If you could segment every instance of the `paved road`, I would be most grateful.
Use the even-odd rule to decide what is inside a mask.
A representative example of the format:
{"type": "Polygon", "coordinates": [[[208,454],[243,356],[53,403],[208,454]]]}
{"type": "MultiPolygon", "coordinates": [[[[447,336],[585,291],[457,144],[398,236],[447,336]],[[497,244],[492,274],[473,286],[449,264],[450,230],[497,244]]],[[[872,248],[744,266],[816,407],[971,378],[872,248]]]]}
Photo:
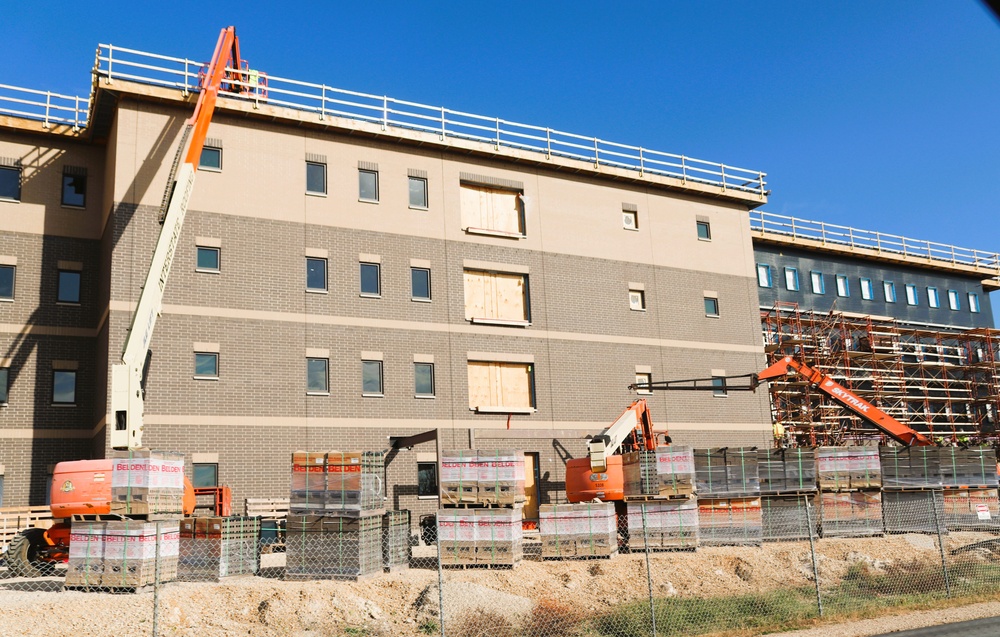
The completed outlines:
{"type": "Polygon", "coordinates": [[[1000,617],[995,617],[971,621],[898,632],[888,633],[875,637],[997,637],[1000,633],[1000,617]]]}

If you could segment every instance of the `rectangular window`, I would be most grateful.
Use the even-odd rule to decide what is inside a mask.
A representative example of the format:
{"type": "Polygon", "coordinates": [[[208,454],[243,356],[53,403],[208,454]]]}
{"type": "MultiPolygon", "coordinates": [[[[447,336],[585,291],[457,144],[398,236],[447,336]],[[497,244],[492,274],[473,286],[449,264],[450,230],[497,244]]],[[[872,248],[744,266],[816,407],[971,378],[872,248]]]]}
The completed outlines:
{"type": "Polygon", "coordinates": [[[0,200],[20,201],[21,197],[21,167],[0,166],[0,200]]]}
{"type": "Polygon", "coordinates": [[[307,393],[316,394],[329,394],[329,378],[328,374],[329,360],[326,358],[307,358],[307,393]]]}
{"type": "Polygon", "coordinates": [[[382,361],[362,361],[362,389],[363,395],[370,396],[383,396],[383,365],[382,361]]]}
{"type": "Polygon", "coordinates": [[[697,233],[698,240],[711,241],[711,232],[710,223],[706,221],[697,221],[696,223],[697,233]]]}
{"type": "Polygon", "coordinates": [[[425,268],[419,268],[413,267],[411,270],[411,299],[418,300],[431,301],[431,287],[430,270],[425,268]]]}
{"type": "Polygon", "coordinates": [[[974,293],[968,293],[968,299],[970,311],[972,313],[980,313],[980,307],[979,298],[978,294],[974,293]]]}
{"type": "Polygon", "coordinates": [[[644,290],[629,290],[629,305],[631,310],[636,311],[644,311],[646,308],[644,290]]]}
{"type": "Polygon", "coordinates": [[[948,296],[949,306],[951,310],[960,310],[960,302],[959,293],[955,290],[948,290],[948,296]]]}
{"type": "Polygon", "coordinates": [[[8,404],[9,384],[9,368],[0,368],[0,404],[8,404]]]}
{"type": "Polygon", "coordinates": [[[219,353],[214,353],[195,352],[195,363],[194,376],[197,378],[218,378],[219,372],[219,353]]]}
{"type": "Polygon", "coordinates": [[[360,286],[361,294],[365,296],[380,296],[381,292],[380,285],[380,265],[376,263],[360,263],[360,286]]]}
{"type": "Polygon", "coordinates": [[[728,395],[726,384],[726,379],[723,377],[716,376],[712,378],[713,394],[714,397],[724,397],[728,395]]]}
{"type": "Polygon", "coordinates": [[[85,208],[86,204],[87,178],[87,169],[82,167],[64,166],[62,185],[62,198],[61,202],[63,206],[79,208],[85,208]]]}
{"type": "Polygon", "coordinates": [[[468,361],[469,394],[469,407],[477,411],[529,410],[534,408],[535,403],[534,392],[533,365],[529,363],[486,362],[468,361]]]}
{"type": "Polygon", "coordinates": [[[221,172],[222,166],[222,151],[221,147],[216,147],[205,145],[202,149],[199,162],[199,170],[206,170],[210,171],[221,172]]]}
{"type": "Polygon", "coordinates": [[[623,210],[622,215],[622,220],[623,228],[629,230],[638,230],[638,213],[634,210],[623,210]]]}
{"type": "Polygon", "coordinates": [[[219,486],[218,481],[218,463],[193,463],[192,487],[215,487],[219,486]]]}
{"type": "Polygon", "coordinates": [[[784,270],[785,285],[787,290],[794,291],[798,291],[800,288],[798,272],[796,268],[790,267],[785,267],[784,270]]]}
{"type": "Polygon", "coordinates": [[[6,265],[0,267],[0,300],[13,300],[15,291],[15,282],[16,266],[6,265]]]}
{"type": "Polygon", "coordinates": [[[651,395],[653,392],[650,386],[651,382],[651,373],[636,373],[635,375],[636,393],[643,395],[651,395]]]}
{"type": "Polygon", "coordinates": [[[524,235],[524,220],[523,209],[520,194],[516,191],[461,184],[461,195],[462,228],[468,232],[490,233],[520,237],[524,235]]]}
{"type": "Polygon", "coordinates": [[[437,474],[437,462],[417,462],[417,497],[438,497],[439,493],[437,474]]]}
{"type": "Polygon", "coordinates": [[[80,302],[81,272],[77,271],[63,270],[58,271],[58,280],[57,301],[63,303],[71,303],[76,304],[80,302]]]}
{"type": "Polygon", "coordinates": [[[817,271],[811,271],[810,274],[811,287],[812,293],[820,295],[825,294],[825,284],[823,274],[817,271]]]}
{"type": "Polygon", "coordinates": [[[221,260],[221,249],[216,247],[204,247],[196,246],[197,258],[196,270],[204,272],[219,272],[221,260]]]}
{"type": "Polygon", "coordinates": [[[370,170],[359,170],[359,200],[369,202],[378,202],[379,198],[378,185],[378,173],[370,170]]]}
{"type": "Polygon", "coordinates": [[[719,317],[719,302],[717,298],[711,297],[704,297],[704,302],[705,312],[706,316],[711,317],[719,317]]]}
{"type": "Polygon", "coordinates": [[[906,300],[908,305],[914,306],[918,305],[918,293],[916,285],[910,284],[905,285],[906,300]]]}
{"type": "Polygon", "coordinates": [[[435,394],[434,381],[434,367],[433,363],[414,363],[415,395],[419,397],[433,397],[435,394]]]}
{"type": "Polygon", "coordinates": [[[764,264],[757,264],[756,267],[758,287],[768,288],[772,287],[772,283],[771,266],[764,264]]]}
{"type": "Polygon", "coordinates": [[[77,372],[72,370],[53,370],[53,404],[75,404],[76,376],[77,372]]]}
{"type": "Polygon", "coordinates": [[[327,260],[323,258],[306,258],[306,272],[307,276],[306,287],[308,291],[327,291],[327,260]]]}
{"type": "Polygon", "coordinates": [[[836,275],[837,296],[842,297],[849,297],[850,295],[849,281],[847,276],[841,275],[836,275]]]}
{"type": "Polygon", "coordinates": [[[427,179],[425,178],[410,176],[408,179],[409,205],[411,208],[428,209],[428,200],[427,179]]]}
{"type": "Polygon", "coordinates": [[[938,291],[936,287],[928,287],[927,290],[928,305],[932,308],[940,308],[940,300],[938,291]]]}
{"type": "Polygon", "coordinates": [[[890,281],[884,281],[883,286],[885,302],[890,303],[896,303],[896,294],[894,282],[890,281]]]}
{"type": "Polygon", "coordinates": [[[323,163],[306,161],[306,194],[323,195],[327,194],[327,165],[323,163]]]}
{"type": "Polygon", "coordinates": [[[862,299],[867,300],[873,300],[874,296],[874,289],[872,280],[868,278],[861,278],[860,281],[862,299]]]}
{"type": "Polygon", "coordinates": [[[469,270],[464,270],[465,319],[474,322],[509,322],[524,323],[530,321],[527,275],[522,274],[469,270]]]}

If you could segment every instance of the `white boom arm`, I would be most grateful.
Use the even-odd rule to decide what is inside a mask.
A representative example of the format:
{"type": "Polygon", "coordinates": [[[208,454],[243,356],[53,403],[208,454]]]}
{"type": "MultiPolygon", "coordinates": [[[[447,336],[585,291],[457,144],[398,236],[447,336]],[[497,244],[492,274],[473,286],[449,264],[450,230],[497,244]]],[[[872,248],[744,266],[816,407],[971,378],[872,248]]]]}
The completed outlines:
{"type": "Polygon", "coordinates": [[[589,444],[589,454],[592,472],[599,473],[607,471],[607,458],[617,452],[628,435],[634,431],[638,423],[637,413],[631,406],[610,426],[599,435],[592,438],[589,444]]]}

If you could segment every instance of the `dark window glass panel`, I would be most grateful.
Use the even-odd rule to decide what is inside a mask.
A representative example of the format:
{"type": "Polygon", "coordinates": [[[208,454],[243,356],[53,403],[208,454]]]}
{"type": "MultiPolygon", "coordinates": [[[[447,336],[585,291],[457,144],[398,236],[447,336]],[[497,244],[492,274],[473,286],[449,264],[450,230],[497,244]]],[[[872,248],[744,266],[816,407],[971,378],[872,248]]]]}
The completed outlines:
{"type": "Polygon", "coordinates": [[[53,372],[53,402],[59,404],[75,404],[76,375],[76,371],[58,370],[53,372]]]}
{"type": "Polygon", "coordinates": [[[222,149],[213,147],[204,146],[201,153],[199,164],[199,168],[213,170],[221,170],[222,158],[222,149]]]}
{"type": "Polygon", "coordinates": [[[415,363],[415,393],[418,395],[425,395],[429,396],[434,395],[434,381],[433,364],[427,363],[415,363]]]}
{"type": "Polygon", "coordinates": [[[310,358],[307,361],[307,384],[309,392],[329,392],[328,379],[328,359],[310,358]]]}
{"type": "Polygon", "coordinates": [[[214,353],[195,353],[195,375],[201,377],[218,377],[218,354],[214,353]]]}
{"type": "Polygon", "coordinates": [[[60,302],[73,303],[80,303],[80,295],[81,273],[77,271],[60,271],[58,274],[58,286],[57,299],[60,302]]]}
{"type": "Polygon", "coordinates": [[[193,464],[193,475],[192,486],[197,487],[218,487],[218,464],[211,463],[203,464],[193,464]]]}
{"type": "Polygon", "coordinates": [[[306,190],[308,193],[321,194],[326,194],[327,190],[326,181],[326,165],[320,163],[306,162],[306,175],[307,181],[306,190]]]}
{"type": "Polygon", "coordinates": [[[373,171],[359,170],[359,198],[368,201],[378,201],[378,173],[373,171]]]}
{"type": "Polygon", "coordinates": [[[413,268],[411,271],[412,297],[419,299],[431,299],[430,282],[430,270],[419,268],[413,268]]]}
{"type": "Polygon", "coordinates": [[[383,394],[382,371],[382,361],[362,361],[363,387],[363,393],[370,394],[383,394]]]}
{"type": "Polygon", "coordinates": [[[379,264],[360,263],[361,289],[361,294],[380,295],[379,264]]]}
{"type": "Polygon", "coordinates": [[[0,266],[0,298],[5,299],[14,299],[15,281],[15,274],[16,270],[15,266],[0,266]]]}
{"type": "Polygon", "coordinates": [[[427,183],[426,179],[414,177],[409,177],[409,205],[412,207],[426,208],[428,206],[427,199],[427,183]]]}
{"type": "Polygon", "coordinates": [[[325,259],[311,258],[307,258],[307,289],[314,290],[326,290],[326,270],[327,262],[325,259]]]}
{"type": "Polygon", "coordinates": [[[87,179],[87,175],[79,175],[63,174],[62,204],[66,206],[84,207],[86,200],[87,179]]]}
{"type": "Polygon", "coordinates": [[[0,167],[0,199],[8,199],[20,201],[20,184],[21,172],[19,168],[7,167],[0,167]]]}
{"type": "Polygon", "coordinates": [[[428,462],[417,463],[417,486],[418,490],[417,495],[422,496],[433,497],[438,495],[437,467],[436,463],[428,462]]]}
{"type": "Polygon", "coordinates": [[[197,247],[197,268],[207,270],[220,270],[220,250],[216,248],[197,247]]]}

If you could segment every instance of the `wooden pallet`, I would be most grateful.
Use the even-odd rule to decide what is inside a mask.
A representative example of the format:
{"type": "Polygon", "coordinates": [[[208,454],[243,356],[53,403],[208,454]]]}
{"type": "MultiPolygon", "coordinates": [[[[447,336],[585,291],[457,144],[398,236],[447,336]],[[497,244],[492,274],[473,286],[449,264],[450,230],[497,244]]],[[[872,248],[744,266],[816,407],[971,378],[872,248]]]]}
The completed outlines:
{"type": "Polygon", "coordinates": [[[488,503],[478,502],[446,503],[441,504],[442,509],[522,509],[525,502],[519,502],[507,504],[488,503]]]}
{"type": "Polygon", "coordinates": [[[289,498],[247,498],[245,501],[245,515],[248,517],[259,517],[273,519],[279,519],[287,517],[289,513],[289,498]]]}
{"type": "Polygon", "coordinates": [[[14,507],[0,508],[0,547],[4,547],[22,530],[35,527],[40,528],[49,528],[53,522],[50,506],[35,506],[33,507],[14,507]]]}
{"type": "Polygon", "coordinates": [[[685,494],[681,495],[675,494],[668,494],[666,495],[625,495],[623,498],[625,502],[637,503],[650,502],[677,501],[685,501],[695,499],[695,494],[685,494]]]}
{"type": "Polygon", "coordinates": [[[520,560],[512,564],[495,564],[483,563],[455,564],[443,563],[441,568],[455,570],[511,570],[517,566],[520,562],[520,560]]]}

